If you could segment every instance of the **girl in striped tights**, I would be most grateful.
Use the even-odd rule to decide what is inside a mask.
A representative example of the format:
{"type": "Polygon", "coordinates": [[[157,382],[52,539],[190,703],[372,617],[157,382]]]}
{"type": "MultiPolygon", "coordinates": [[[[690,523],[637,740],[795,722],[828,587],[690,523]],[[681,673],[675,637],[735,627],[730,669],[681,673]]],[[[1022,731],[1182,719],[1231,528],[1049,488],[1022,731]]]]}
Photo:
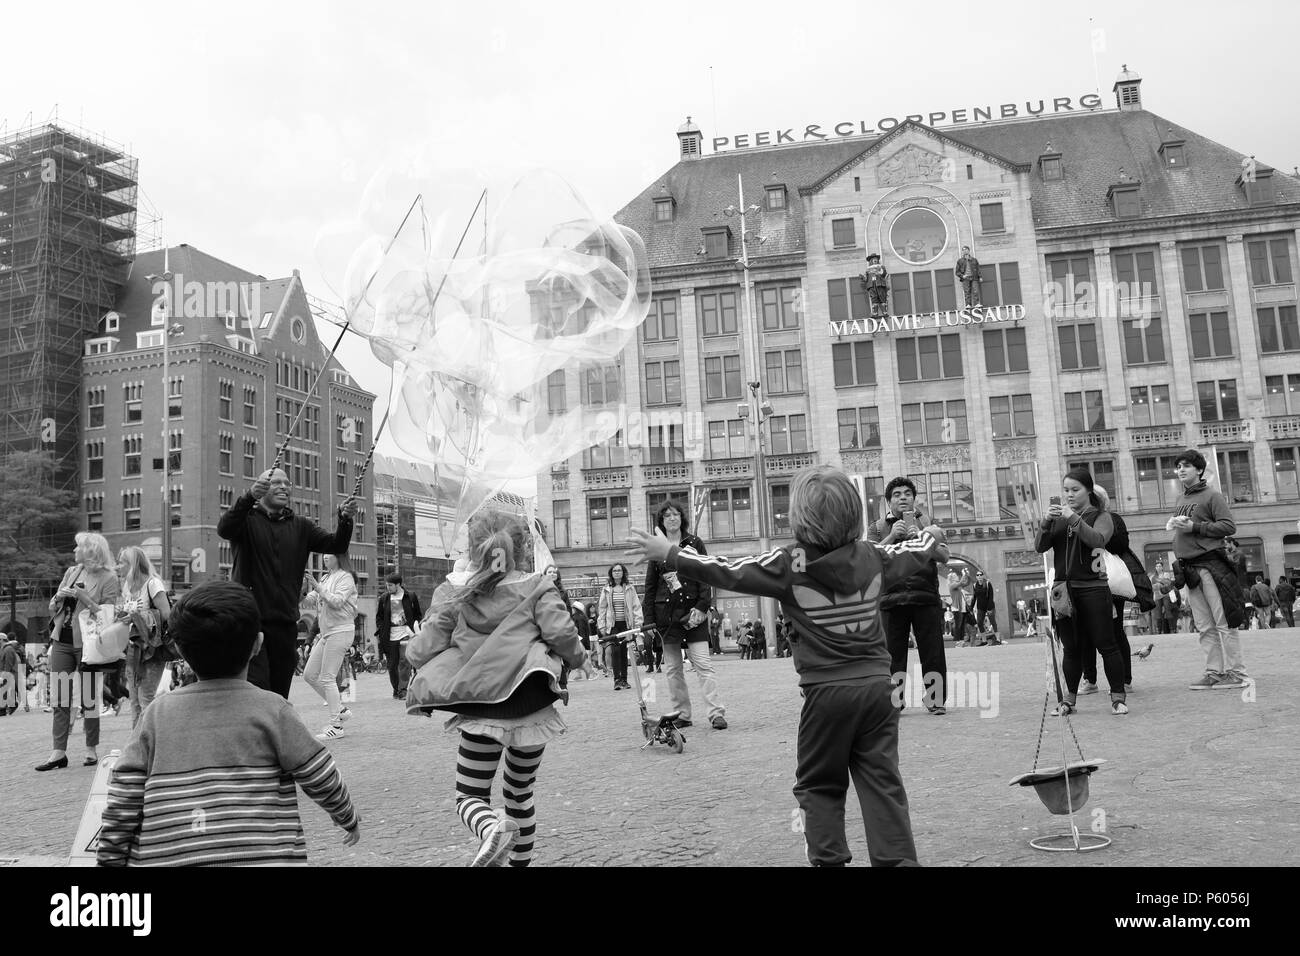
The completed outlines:
{"type": "Polygon", "coordinates": [[[472,866],[505,865],[528,866],[532,859],[535,829],[533,794],[535,777],[546,745],[567,728],[555,708],[562,665],[583,669],[590,679],[592,668],[568,610],[549,578],[520,570],[518,565],[527,548],[524,525],[511,515],[480,511],[469,525],[469,574],[443,583],[435,592],[418,635],[408,644],[407,657],[415,672],[406,699],[408,712],[428,714],[437,709],[454,713],[445,728],[460,733],[456,778],[456,807],[461,820],[481,843],[472,866]],[[491,789],[504,751],[505,760],[501,792],[504,815],[491,806],[491,789]]]}

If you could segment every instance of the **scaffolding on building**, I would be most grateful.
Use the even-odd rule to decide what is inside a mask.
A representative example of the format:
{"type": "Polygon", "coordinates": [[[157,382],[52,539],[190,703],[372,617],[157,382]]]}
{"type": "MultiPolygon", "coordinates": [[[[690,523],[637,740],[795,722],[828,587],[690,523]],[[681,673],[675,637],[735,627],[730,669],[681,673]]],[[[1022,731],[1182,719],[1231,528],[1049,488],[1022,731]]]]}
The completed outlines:
{"type": "Polygon", "coordinates": [[[56,461],[55,485],[78,490],[80,473],[81,362],[86,338],[103,334],[103,318],[113,307],[135,252],[138,161],[117,144],[64,123],[47,123],[0,135],[0,403],[0,454],[21,450],[51,450],[56,461]]]}

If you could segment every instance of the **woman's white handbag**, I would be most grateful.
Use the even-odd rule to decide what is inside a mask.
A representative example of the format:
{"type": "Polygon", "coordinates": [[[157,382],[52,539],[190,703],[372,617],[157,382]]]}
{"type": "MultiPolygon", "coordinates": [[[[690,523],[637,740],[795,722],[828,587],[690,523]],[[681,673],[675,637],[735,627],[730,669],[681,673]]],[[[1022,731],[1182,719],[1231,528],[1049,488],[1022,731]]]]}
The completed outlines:
{"type": "Polygon", "coordinates": [[[1122,558],[1108,551],[1102,552],[1105,563],[1105,567],[1109,588],[1113,596],[1129,599],[1136,599],[1136,588],[1131,574],[1122,558]]]}
{"type": "Polygon", "coordinates": [[[123,659],[131,637],[130,622],[115,621],[116,610],[113,605],[101,605],[97,613],[84,608],[79,614],[82,637],[82,663],[89,665],[103,665],[115,663],[123,659]]]}

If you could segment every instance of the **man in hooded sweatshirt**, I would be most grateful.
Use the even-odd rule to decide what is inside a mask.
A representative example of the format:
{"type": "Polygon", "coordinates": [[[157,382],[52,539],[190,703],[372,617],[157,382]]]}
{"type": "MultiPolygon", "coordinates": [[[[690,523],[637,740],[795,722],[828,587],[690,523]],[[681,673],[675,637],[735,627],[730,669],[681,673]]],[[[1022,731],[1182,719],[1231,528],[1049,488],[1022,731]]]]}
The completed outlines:
{"type": "Polygon", "coordinates": [[[1245,671],[1237,625],[1229,618],[1242,603],[1239,595],[1234,602],[1228,590],[1237,575],[1224,555],[1225,539],[1236,533],[1236,525],[1225,497],[1219,491],[1209,488],[1204,478],[1206,458],[1194,449],[1187,449],[1176,458],[1175,467],[1184,491],[1178,502],[1176,513],[1167,523],[1167,529],[1174,532],[1174,551],[1187,579],[1188,600],[1206,657],[1205,673],[1189,687],[1196,690],[1241,688],[1251,682],[1245,671]],[[1235,610],[1231,613],[1226,606],[1231,602],[1235,610]]]}

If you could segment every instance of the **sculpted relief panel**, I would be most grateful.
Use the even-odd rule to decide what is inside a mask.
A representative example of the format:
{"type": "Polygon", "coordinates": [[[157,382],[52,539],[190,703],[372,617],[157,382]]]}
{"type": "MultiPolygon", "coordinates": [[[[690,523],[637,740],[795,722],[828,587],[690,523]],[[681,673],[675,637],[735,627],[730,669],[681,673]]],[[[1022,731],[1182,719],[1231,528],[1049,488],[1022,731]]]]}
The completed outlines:
{"type": "Polygon", "coordinates": [[[886,158],[877,167],[876,171],[878,184],[882,186],[894,186],[911,183],[951,181],[955,178],[955,165],[952,160],[914,144],[908,144],[886,158]]]}

